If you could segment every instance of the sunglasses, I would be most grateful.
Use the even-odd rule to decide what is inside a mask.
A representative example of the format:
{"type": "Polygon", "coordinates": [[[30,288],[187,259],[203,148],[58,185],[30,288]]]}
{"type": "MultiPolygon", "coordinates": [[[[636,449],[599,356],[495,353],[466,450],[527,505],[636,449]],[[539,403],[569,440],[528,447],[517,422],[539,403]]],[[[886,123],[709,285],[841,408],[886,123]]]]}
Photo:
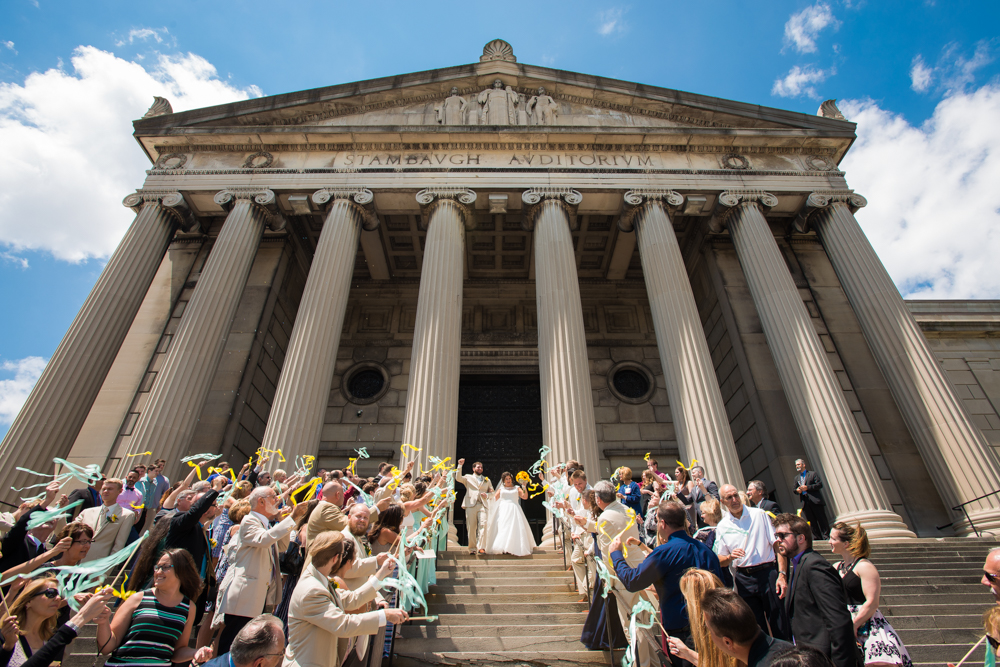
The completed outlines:
{"type": "Polygon", "coordinates": [[[1000,574],[992,574],[988,572],[984,571],[983,573],[985,578],[991,583],[1000,583],[1000,574]]]}
{"type": "Polygon", "coordinates": [[[777,539],[782,540],[783,540],[794,535],[794,533],[790,532],[775,532],[774,534],[777,539]]]}
{"type": "Polygon", "coordinates": [[[991,636],[987,635],[986,638],[990,645],[993,649],[995,653],[997,652],[1000,647],[1000,642],[996,639],[991,636]]]}
{"type": "Polygon", "coordinates": [[[59,597],[59,593],[58,589],[54,588],[48,588],[43,590],[36,593],[35,597],[43,596],[49,599],[54,599],[59,597]]]}

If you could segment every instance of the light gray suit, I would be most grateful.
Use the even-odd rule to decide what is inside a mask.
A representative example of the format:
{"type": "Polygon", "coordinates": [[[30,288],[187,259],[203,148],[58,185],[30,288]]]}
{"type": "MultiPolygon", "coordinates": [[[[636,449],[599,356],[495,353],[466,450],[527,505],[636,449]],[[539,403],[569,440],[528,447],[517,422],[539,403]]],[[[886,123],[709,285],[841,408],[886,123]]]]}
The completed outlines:
{"type": "Polygon", "coordinates": [[[463,475],[459,465],[455,480],[467,487],[467,491],[462,506],[465,511],[470,550],[476,545],[475,549],[486,550],[486,527],[490,495],[495,491],[489,478],[484,476],[480,480],[473,474],[463,475]]]}

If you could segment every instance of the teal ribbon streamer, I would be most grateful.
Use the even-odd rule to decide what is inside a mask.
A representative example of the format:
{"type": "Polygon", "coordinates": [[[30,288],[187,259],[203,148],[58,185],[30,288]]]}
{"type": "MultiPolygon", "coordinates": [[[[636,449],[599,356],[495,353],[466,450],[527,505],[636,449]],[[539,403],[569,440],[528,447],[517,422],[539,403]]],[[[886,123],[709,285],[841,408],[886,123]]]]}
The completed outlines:
{"type": "Polygon", "coordinates": [[[629,635],[629,644],[621,663],[622,667],[633,667],[636,661],[639,638],[638,637],[638,629],[648,629],[652,627],[655,621],[655,616],[656,610],[650,602],[641,596],[639,600],[630,612],[629,635]],[[642,623],[638,621],[638,615],[643,612],[650,612],[650,619],[648,623],[642,623]]]}
{"type": "Polygon", "coordinates": [[[64,507],[43,511],[33,513],[27,524],[27,529],[31,530],[40,526],[50,521],[70,516],[70,510],[83,503],[83,498],[64,507]]]}

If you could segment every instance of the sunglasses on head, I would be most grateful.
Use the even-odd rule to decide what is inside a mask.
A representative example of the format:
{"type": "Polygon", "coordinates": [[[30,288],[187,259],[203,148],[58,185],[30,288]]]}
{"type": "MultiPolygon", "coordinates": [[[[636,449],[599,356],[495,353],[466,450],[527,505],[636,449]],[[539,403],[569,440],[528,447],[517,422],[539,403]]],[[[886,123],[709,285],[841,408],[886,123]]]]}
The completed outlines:
{"type": "Polygon", "coordinates": [[[59,593],[58,589],[54,588],[48,588],[43,590],[36,593],[36,597],[39,596],[44,596],[49,599],[54,599],[59,597],[59,593]]]}

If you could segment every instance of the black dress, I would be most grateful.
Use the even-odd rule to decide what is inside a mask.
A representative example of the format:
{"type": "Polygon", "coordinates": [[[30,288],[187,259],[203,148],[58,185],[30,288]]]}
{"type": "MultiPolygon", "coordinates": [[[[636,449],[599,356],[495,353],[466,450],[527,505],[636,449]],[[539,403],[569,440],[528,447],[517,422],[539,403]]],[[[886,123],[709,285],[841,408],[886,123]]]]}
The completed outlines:
{"type": "MultiPolygon", "coordinates": [[[[906,667],[912,667],[912,662],[907,650],[898,635],[878,609],[875,614],[857,630],[857,639],[863,650],[865,663],[890,663],[906,667]]],[[[866,601],[861,578],[854,572],[854,568],[862,559],[858,559],[845,570],[843,561],[836,566],[841,575],[850,611],[853,617],[866,601]]]]}
{"type": "MultiPolygon", "coordinates": [[[[590,650],[609,649],[608,624],[610,624],[611,641],[614,648],[624,648],[629,644],[621,623],[614,597],[610,593],[607,598],[602,596],[604,585],[600,577],[597,577],[595,587],[591,595],[591,606],[586,618],[580,641],[590,650]]],[[[595,534],[591,534],[594,539],[595,558],[600,560],[601,556],[595,534]]]]}

